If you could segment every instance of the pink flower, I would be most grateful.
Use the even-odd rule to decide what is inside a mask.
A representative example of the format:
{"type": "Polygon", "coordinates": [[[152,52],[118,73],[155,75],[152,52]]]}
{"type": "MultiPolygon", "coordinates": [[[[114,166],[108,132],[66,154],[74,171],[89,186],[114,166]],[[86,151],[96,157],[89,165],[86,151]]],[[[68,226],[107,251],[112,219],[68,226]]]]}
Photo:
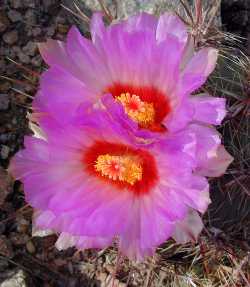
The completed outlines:
{"type": "Polygon", "coordinates": [[[40,45],[41,53],[50,67],[41,77],[40,89],[33,103],[35,112],[32,116],[40,126],[35,126],[36,137],[25,137],[25,149],[19,152],[12,161],[10,169],[14,175],[24,183],[26,199],[37,211],[35,218],[35,227],[60,233],[57,243],[59,249],[74,246],[79,248],[104,247],[110,245],[115,238],[122,252],[132,259],[141,259],[145,256],[152,255],[156,247],[171,236],[179,242],[196,239],[202,228],[202,222],[196,211],[205,212],[210,201],[206,176],[219,176],[224,173],[232,159],[221,144],[220,134],[211,126],[220,124],[225,115],[225,100],[204,95],[189,95],[202,85],[215,67],[218,51],[209,47],[194,53],[184,24],[175,16],[166,13],[158,19],[148,14],[141,14],[105,28],[100,15],[95,13],[92,20],[91,29],[92,41],[85,38],[74,28],[70,30],[66,43],[52,40],[40,45]]]}
{"type": "Polygon", "coordinates": [[[197,165],[197,170],[205,176],[219,176],[224,173],[226,168],[232,159],[220,144],[220,136],[211,125],[219,125],[226,114],[225,99],[213,97],[206,94],[189,95],[202,85],[215,67],[218,53],[214,48],[205,48],[195,52],[185,24],[175,15],[166,13],[158,19],[151,15],[143,13],[108,27],[104,26],[101,15],[97,13],[93,15],[91,26],[92,41],[82,36],[74,26],[69,32],[65,43],[49,39],[46,44],[40,44],[40,52],[50,67],[41,77],[40,90],[34,102],[34,109],[40,118],[40,122],[45,122],[48,117],[53,117],[62,125],[66,124],[67,118],[64,113],[73,113],[83,103],[91,103],[107,110],[116,122],[120,123],[127,132],[147,143],[166,137],[183,129],[190,130],[197,135],[197,155],[201,163],[197,165]]]}
{"type": "Polygon", "coordinates": [[[65,42],[50,40],[40,44],[40,51],[45,61],[51,68],[41,76],[41,86],[42,92],[37,96],[34,105],[38,112],[50,113],[60,121],[64,120],[64,114],[55,113],[54,105],[69,112],[77,108],[80,103],[87,101],[95,103],[105,95],[111,94],[113,102],[119,103],[129,118],[141,129],[153,132],[155,137],[160,134],[183,129],[189,122],[196,121],[216,125],[220,124],[225,115],[225,99],[216,98],[206,95],[190,96],[190,94],[202,86],[215,67],[217,58],[217,50],[213,48],[204,48],[196,53],[188,36],[186,25],[177,16],[167,13],[157,18],[151,15],[143,13],[105,28],[100,14],[94,14],[91,24],[91,32],[92,40],[83,37],[74,26],[70,31],[65,42]]]}
{"type": "Polygon", "coordinates": [[[196,138],[191,132],[182,131],[168,136],[168,139],[157,142],[152,145],[144,145],[132,143],[130,136],[126,133],[121,125],[116,125],[106,111],[95,110],[91,112],[81,107],[74,115],[69,115],[71,123],[62,126],[51,119],[46,129],[50,131],[45,138],[25,137],[25,150],[18,152],[11,163],[10,170],[15,177],[23,182],[26,200],[39,212],[35,220],[35,225],[44,230],[52,230],[61,234],[57,243],[58,248],[65,248],[72,245],[82,248],[96,247],[101,248],[111,244],[116,237],[121,251],[131,259],[141,259],[147,255],[152,255],[157,246],[173,235],[176,226],[180,221],[185,220],[190,208],[204,212],[210,202],[206,177],[192,173],[197,164],[195,153],[196,138]]]}

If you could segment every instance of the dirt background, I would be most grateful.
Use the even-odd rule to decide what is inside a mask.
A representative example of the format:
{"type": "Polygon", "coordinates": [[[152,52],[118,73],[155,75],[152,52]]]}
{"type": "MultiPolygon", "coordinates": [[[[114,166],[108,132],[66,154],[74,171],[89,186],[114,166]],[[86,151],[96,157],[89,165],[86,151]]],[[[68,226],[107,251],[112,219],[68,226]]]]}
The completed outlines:
{"type": "MultiPolygon", "coordinates": [[[[67,287],[82,286],[104,286],[103,283],[114,270],[113,261],[115,257],[111,252],[107,257],[104,253],[97,256],[96,251],[77,252],[73,248],[59,253],[54,247],[56,236],[50,236],[45,239],[31,238],[31,209],[25,205],[22,185],[18,182],[14,183],[4,170],[8,165],[10,159],[23,145],[23,136],[30,133],[27,125],[26,114],[37,88],[37,73],[39,74],[46,68],[38,52],[36,44],[50,37],[63,40],[70,26],[79,22],[60,5],[62,1],[52,0],[0,0],[0,136],[0,283],[0,287],[31,286],[63,286],[67,287]]],[[[221,222],[227,223],[226,225],[236,229],[236,233],[239,239],[247,239],[249,216],[249,202],[247,201],[244,212],[236,205],[232,204],[232,199],[219,190],[223,180],[213,182],[213,187],[216,191],[213,196],[214,202],[210,207],[208,214],[213,219],[210,227],[215,227],[214,232],[221,233],[221,222]],[[226,209],[220,210],[221,202],[229,201],[226,209]],[[235,221],[242,221],[242,225],[236,225],[235,221]]],[[[245,52],[250,54],[250,1],[234,1],[224,0],[221,9],[222,26],[224,30],[232,32],[244,38],[241,45],[245,52]]],[[[143,278],[146,273],[144,265],[137,276],[143,278]]],[[[118,286],[125,286],[128,279],[121,279],[118,286]]],[[[120,278],[127,278],[128,274],[120,274],[120,278]]],[[[228,229],[225,229],[223,234],[225,238],[228,229]]],[[[140,286],[134,283],[129,286],[140,286]]],[[[89,10],[85,13],[90,14],[89,10]]]]}

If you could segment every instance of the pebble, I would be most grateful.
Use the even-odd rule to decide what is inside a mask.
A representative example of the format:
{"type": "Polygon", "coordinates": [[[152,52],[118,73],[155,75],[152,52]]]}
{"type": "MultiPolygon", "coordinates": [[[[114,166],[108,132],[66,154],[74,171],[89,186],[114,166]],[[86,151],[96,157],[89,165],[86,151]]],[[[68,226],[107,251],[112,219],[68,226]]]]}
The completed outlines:
{"type": "Polygon", "coordinates": [[[22,8],[22,4],[23,0],[10,0],[9,3],[10,1],[10,6],[15,9],[22,8]]]}
{"type": "MultiPolygon", "coordinates": [[[[11,193],[12,189],[12,181],[11,177],[4,168],[0,167],[0,207],[3,204],[7,196],[11,193]]],[[[4,229],[3,228],[3,226],[1,226],[0,230],[4,229]]]]}
{"type": "Polygon", "coordinates": [[[0,261],[0,271],[1,273],[6,269],[8,268],[9,264],[7,261],[1,260],[0,261]]]}
{"type": "Polygon", "coordinates": [[[40,55],[36,55],[38,56],[33,57],[31,61],[31,64],[37,67],[40,67],[42,64],[42,60],[40,55]]]}
{"type": "Polygon", "coordinates": [[[31,240],[26,243],[26,248],[29,253],[34,254],[36,250],[34,245],[32,241],[31,240]]]}
{"type": "Polygon", "coordinates": [[[0,282],[0,287],[27,287],[28,285],[26,283],[26,276],[23,270],[19,270],[13,274],[11,275],[13,276],[5,276],[8,278],[1,283],[0,282]]]}
{"type": "Polygon", "coordinates": [[[55,33],[55,29],[56,31],[55,26],[50,26],[52,27],[48,27],[46,33],[48,37],[52,37],[55,33]]]}
{"type": "Polygon", "coordinates": [[[27,234],[23,234],[14,232],[11,232],[9,236],[9,238],[14,246],[19,246],[25,244],[29,241],[29,236],[27,234]]]}
{"type": "Polygon", "coordinates": [[[17,220],[17,231],[20,233],[27,233],[29,226],[29,221],[25,220],[27,219],[21,218],[23,219],[17,220]]]}
{"type": "Polygon", "coordinates": [[[18,41],[18,34],[16,30],[11,30],[13,31],[7,32],[3,35],[3,41],[7,44],[12,45],[18,41]]]}
{"type": "Polygon", "coordinates": [[[37,44],[34,42],[30,41],[22,48],[24,49],[22,49],[24,53],[30,56],[34,56],[37,50],[37,44]]]}
{"type": "Polygon", "coordinates": [[[18,57],[21,62],[25,64],[29,64],[30,62],[30,57],[23,52],[21,50],[18,54],[18,57]]]}
{"type": "Polygon", "coordinates": [[[21,13],[15,10],[10,10],[8,13],[8,18],[13,22],[17,22],[22,20],[22,17],[21,13]]]}
{"type": "Polygon", "coordinates": [[[10,100],[8,94],[0,94],[0,111],[4,111],[8,110],[10,104],[10,100]]]}
{"type": "Polygon", "coordinates": [[[10,152],[10,148],[9,147],[5,145],[1,145],[1,149],[0,156],[3,160],[6,160],[8,157],[10,152]]]}
{"type": "Polygon", "coordinates": [[[34,9],[28,9],[24,16],[25,19],[25,23],[30,26],[36,25],[36,15],[33,10],[34,9]]]}
{"type": "Polygon", "coordinates": [[[55,1],[49,0],[42,0],[42,4],[45,11],[45,12],[49,12],[49,11],[51,8],[55,3],[55,1]]]}
{"type": "Polygon", "coordinates": [[[32,35],[35,37],[39,36],[42,32],[42,29],[38,27],[34,27],[36,28],[32,29],[32,35]]]}
{"type": "Polygon", "coordinates": [[[13,255],[13,251],[11,245],[7,239],[6,236],[2,235],[0,237],[0,253],[2,256],[6,256],[7,258],[11,258],[13,255]]]}
{"type": "Polygon", "coordinates": [[[8,142],[12,137],[11,133],[0,133],[0,143],[4,144],[8,142]]]}
{"type": "Polygon", "coordinates": [[[23,4],[23,6],[31,8],[35,8],[36,4],[36,1],[32,0],[22,0],[23,4]]]}
{"type": "Polygon", "coordinates": [[[9,21],[7,17],[3,11],[0,11],[0,32],[4,32],[7,28],[9,25],[9,21]]]}

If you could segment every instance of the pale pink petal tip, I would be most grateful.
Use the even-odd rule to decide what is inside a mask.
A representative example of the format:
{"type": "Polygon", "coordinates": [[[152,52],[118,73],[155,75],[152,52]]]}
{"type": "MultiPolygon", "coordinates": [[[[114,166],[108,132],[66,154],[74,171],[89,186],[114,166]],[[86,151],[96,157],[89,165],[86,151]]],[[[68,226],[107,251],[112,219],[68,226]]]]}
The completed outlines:
{"type": "Polygon", "coordinates": [[[62,62],[66,55],[65,46],[65,45],[63,42],[55,40],[49,39],[45,42],[38,43],[38,48],[41,55],[45,62],[49,65],[57,64],[56,63],[57,59],[60,58],[61,55],[61,58],[62,62]]]}
{"type": "Polygon", "coordinates": [[[197,173],[201,175],[205,175],[209,177],[219,177],[224,174],[229,165],[233,162],[233,158],[226,150],[223,145],[219,145],[214,154],[211,158],[207,160],[206,165],[204,165],[202,169],[198,170],[197,169],[197,173]]]}
{"type": "Polygon", "coordinates": [[[188,38],[187,28],[185,24],[183,23],[179,17],[173,14],[166,12],[166,13],[160,16],[156,32],[156,39],[159,41],[165,40],[169,34],[173,35],[175,37],[181,42],[184,44],[183,47],[184,48],[188,38]]]}
{"type": "Polygon", "coordinates": [[[95,237],[81,236],[74,236],[70,234],[62,232],[59,236],[55,244],[56,248],[59,250],[63,250],[74,246],[80,249],[88,249],[92,248],[101,249],[111,245],[112,241],[112,238],[95,237]]]}
{"type": "Polygon", "coordinates": [[[194,108],[194,120],[214,125],[220,125],[222,121],[226,115],[226,100],[223,98],[219,98],[213,97],[206,95],[196,95],[198,96],[193,96],[190,100],[191,103],[194,108]]]}
{"type": "Polygon", "coordinates": [[[217,62],[218,52],[219,51],[213,48],[204,48],[199,51],[192,57],[185,70],[185,73],[196,74],[200,74],[205,77],[208,77],[210,73],[214,70],[217,62]]]}
{"type": "Polygon", "coordinates": [[[197,212],[193,210],[190,209],[188,214],[184,220],[180,221],[176,224],[176,227],[174,232],[172,236],[173,238],[177,243],[184,244],[188,242],[193,241],[193,242],[197,241],[198,237],[201,232],[203,228],[203,224],[201,219],[197,212]]]}
{"type": "Polygon", "coordinates": [[[37,224],[37,219],[41,214],[41,212],[37,210],[34,210],[32,220],[32,236],[35,237],[45,237],[49,235],[51,235],[55,233],[53,230],[49,229],[41,229],[37,224]]]}

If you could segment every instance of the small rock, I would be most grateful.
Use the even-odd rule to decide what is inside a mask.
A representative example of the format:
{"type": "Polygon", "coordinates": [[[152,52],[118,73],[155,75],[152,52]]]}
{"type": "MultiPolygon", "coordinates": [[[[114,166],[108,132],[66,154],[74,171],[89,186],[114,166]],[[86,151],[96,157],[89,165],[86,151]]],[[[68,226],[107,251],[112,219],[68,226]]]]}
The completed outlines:
{"type": "Polygon", "coordinates": [[[22,8],[22,2],[24,1],[20,0],[10,0],[10,6],[15,9],[22,8]]]}
{"type": "Polygon", "coordinates": [[[11,241],[14,246],[19,246],[25,244],[29,241],[29,237],[28,235],[14,232],[11,232],[9,237],[11,241]]]}
{"type": "Polygon", "coordinates": [[[0,59],[0,74],[4,74],[4,73],[6,69],[6,65],[4,59],[0,59]]]}
{"type": "Polygon", "coordinates": [[[15,10],[10,10],[8,13],[8,18],[13,22],[17,22],[22,20],[22,17],[21,13],[15,10]]]}
{"type": "Polygon", "coordinates": [[[31,240],[26,243],[26,248],[29,253],[34,254],[36,250],[34,245],[32,241],[31,240]]]}
{"type": "Polygon", "coordinates": [[[0,92],[8,92],[11,87],[11,84],[9,82],[5,81],[6,82],[0,82],[0,92]]]}
{"type": "Polygon", "coordinates": [[[66,34],[67,33],[69,29],[68,25],[59,24],[57,25],[58,27],[57,28],[58,32],[62,34],[66,34]]]}
{"type": "Polygon", "coordinates": [[[13,276],[8,276],[8,279],[7,279],[0,284],[0,287],[27,287],[26,280],[26,276],[23,270],[19,270],[12,275],[13,276]]]}
{"type": "Polygon", "coordinates": [[[37,50],[37,44],[34,42],[29,41],[23,48],[23,52],[28,55],[30,56],[34,56],[37,50]]]}
{"type": "Polygon", "coordinates": [[[66,265],[67,263],[67,261],[61,258],[56,258],[54,261],[55,264],[60,267],[66,265]]]}
{"type": "Polygon", "coordinates": [[[36,25],[36,15],[33,9],[28,9],[24,16],[25,20],[25,23],[28,25],[36,25]]]}
{"type": "Polygon", "coordinates": [[[30,62],[30,57],[21,51],[18,53],[18,57],[21,62],[25,64],[29,64],[30,62]]]}
{"type": "Polygon", "coordinates": [[[41,28],[37,27],[35,27],[32,31],[32,35],[35,37],[39,36],[42,32],[41,28]]]}
{"type": "Polygon", "coordinates": [[[18,34],[16,30],[11,30],[13,31],[7,32],[3,35],[3,41],[8,44],[11,45],[12,45],[17,42],[18,38],[18,34]]]}
{"type": "Polygon", "coordinates": [[[1,134],[0,135],[0,143],[5,144],[6,143],[10,140],[11,136],[11,134],[9,133],[3,133],[1,134]]]}
{"type": "Polygon", "coordinates": [[[58,24],[65,24],[66,22],[66,17],[63,15],[59,15],[55,18],[55,22],[58,24]]]}
{"type": "Polygon", "coordinates": [[[55,3],[54,2],[56,1],[50,0],[42,0],[42,4],[45,11],[46,12],[48,12],[55,3]]]}
{"type": "Polygon", "coordinates": [[[3,160],[6,160],[8,158],[10,150],[8,146],[4,145],[1,145],[0,151],[1,149],[0,156],[3,160]]]}
{"type": "Polygon", "coordinates": [[[2,260],[0,260],[0,270],[1,274],[4,270],[6,270],[9,265],[10,264],[6,261],[2,260]]]}
{"type": "Polygon", "coordinates": [[[20,219],[18,219],[17,222],[17,231],[21,233],[27,233],[29,226],[29,221],[25,220],[27,219],[22,218],[20,219]]]}
{"type": "Polygon", "coordinates": [[[7,239],[6,236],[2,235],[0,235],[0,253],[3,257],[4,256],[8,258],[11,258],[13,256],[13,252],[12,247],[10,243],[7,239]]]}
{"type": "Polygon", "coordinates": [[[14,53],[15,51],[15,54],[18,54],[21,50],[22,49],[18,46],[13,46],[12,49],[14,53]]]}
{"type": "Polygon", "coordinates": [[[56,30],[54,26],[52,26],[48,28],[47,29],[46,33],[48,37],[52,37],[55,33],[55,29],[56,30]]]}
{"type": "Polygon", "coordinates": [[[40,55],[36,55],[38,56],[33,57],[31,61],[31,64],[37,67],[40,67],[42,64],[42,59],[40,55]]]}
{"type": "Polygon", "coordinates": [[[3,11],[0,11],[0,32],[4,32],[7,28],[9,25],[9,21],[7,17],[3,11]]]}
{"type": "Polygon", "coordinates": [[[10,102],[9,96],[6,94],[0,94],[0,111],[4,111],[8,110],[10,102]]]}
{"type": "Polygon", "coordinates": [[[0,205],[2,205],[3,204],[6,197],[11,191],[12,189],[12,180],[10,176],[7,172],[6,170],[1,167],[0,170],[0,205]]]}
{"type": "Polygon", "coordinates": [[[27,7],[31,8],[35,8],[36,2],[37,1],[31,0],[22,0],[24,6],[27,7]]]}

